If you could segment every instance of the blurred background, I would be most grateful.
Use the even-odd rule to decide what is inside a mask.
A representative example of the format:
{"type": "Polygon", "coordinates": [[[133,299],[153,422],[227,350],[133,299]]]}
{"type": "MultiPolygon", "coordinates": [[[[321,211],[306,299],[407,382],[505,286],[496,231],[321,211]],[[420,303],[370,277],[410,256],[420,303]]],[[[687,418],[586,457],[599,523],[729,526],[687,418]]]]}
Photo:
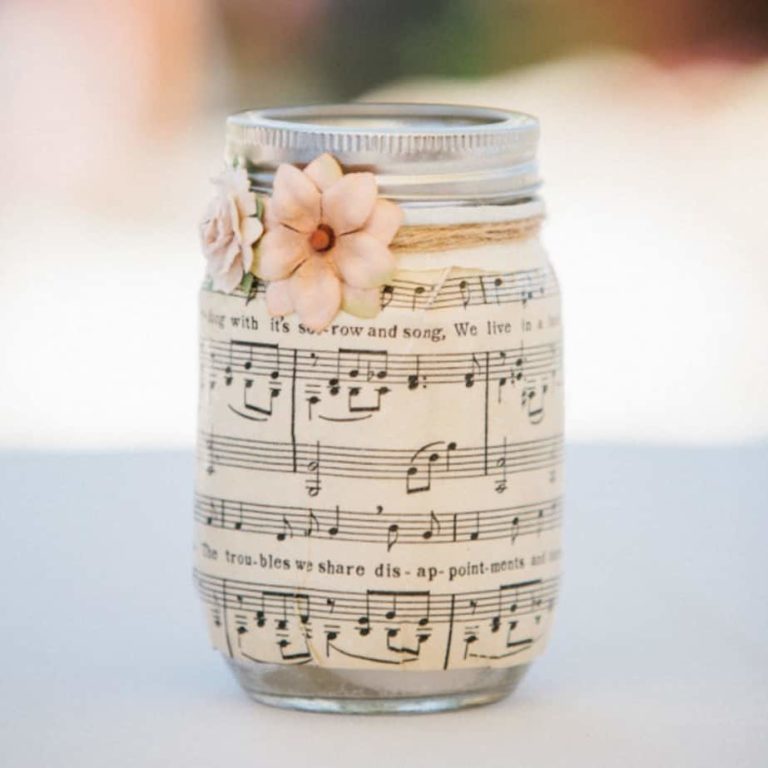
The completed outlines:
{"type": "Polygon", "coordinates": [[[0,447],[92,448],[192,446],[195,430],[197,285],[204,271],[196,234],[196,222],[210,191],[207,181],[222,164],[224,116],[254,106],[371,98],[486,104],[532,112],[542,120],[541,158],[549,216],[545,238],[562,282],[566,323],[569,435],[572,439],[702,443],[751,441],[768,435],[768,139],[768,3],[753,0],[256,0],[4,0],[0,5],[0,141],[3,163],[0,179],[0,447]]]}

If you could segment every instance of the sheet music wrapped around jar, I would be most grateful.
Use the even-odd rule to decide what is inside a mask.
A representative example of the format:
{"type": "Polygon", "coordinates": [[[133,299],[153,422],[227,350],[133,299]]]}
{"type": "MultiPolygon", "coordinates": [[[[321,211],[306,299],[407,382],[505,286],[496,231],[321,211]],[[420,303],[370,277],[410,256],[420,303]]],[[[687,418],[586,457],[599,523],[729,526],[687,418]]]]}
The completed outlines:
{"type": "Polygon", "coordinates": [[[557,281],[537,236],[542,216],[535,156],[539,125],[531,116],[488,109],[446,106],[361,104],[245,112],[228,120],[227,165],[200,230],[210,275],[200,294],[200,401],[194,574],[215,646],[222,652],[244,688],[257,700],[282,706],[329,711],[432,711],[495,701],[510,692],[547,640],[558,589],[562,474],[562,388],[560,304],[557,281]]]}

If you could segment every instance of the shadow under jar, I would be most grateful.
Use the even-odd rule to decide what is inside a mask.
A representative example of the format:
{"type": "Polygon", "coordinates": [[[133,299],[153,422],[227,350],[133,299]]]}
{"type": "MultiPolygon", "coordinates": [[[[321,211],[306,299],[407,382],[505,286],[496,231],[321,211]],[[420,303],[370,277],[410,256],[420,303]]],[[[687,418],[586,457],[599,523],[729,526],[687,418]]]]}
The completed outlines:
{"type": "Polygon", "coordinates": [[[270,315],[262,281],[249,278],[228,294],[206,283],[201,290],[201,384],[195,529],[196,584],[205,607],[213,643],[224,655],[243,688],[256,700],[279,706],[329,712],[431,712],[493,702],[510,693],[546,642],[559,585],[563,407],[560,302],[557,280],[538,239],[542,210],[536,161],[538,122],[528,115],[474,107],[401,104],[354,104],[249,111],[228,118],[227,163],[247,171],[250,189],[269,203],[275,171],[284,162],[300,169],[327,152],[349,173],[373,172],[380,196],[400,205],[405,219],[390,245],[398,269],[380,289],[378,315],[364,319],[341,311],[322,332],[311,331],[296,314],[270,315]]]}

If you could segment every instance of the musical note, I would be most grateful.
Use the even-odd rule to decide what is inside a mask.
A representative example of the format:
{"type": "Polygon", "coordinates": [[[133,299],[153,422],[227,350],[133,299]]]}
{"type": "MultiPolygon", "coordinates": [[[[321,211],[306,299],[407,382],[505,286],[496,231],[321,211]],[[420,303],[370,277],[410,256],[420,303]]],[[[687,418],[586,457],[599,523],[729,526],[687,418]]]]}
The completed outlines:
{"type": "Polygon", "coordinates": [[[281,374],[280,357],[280,347],[276,344],[235,340],[230,340],[229,345],[229,363],[225,368],[225,383],[227,387],[232,386],[234,379],[233,373],[236,365],[241,366],[243,372],[242,403],[238,408],[230,404],[229,408],[240,416],[251,420],[264,421],[273,415],[274,402],[281,392],[282,383],[279,379],[281,374]],[[253,401],[254,384],[259,378],[249,375],[257,361],[260,370],[267,373],[267,401],[253,401]]]}
{"type": "Polygon", "coordinates": [[[469,534],[469,540],[474,541],[479,540],[480,530],[480,516],[479,511],[475,513],[475,525],[473,530],[469,534]]]}
{"type": "Polygon", "coordinates": [[[309,496],[314,497],[318,495],[321,489],[321,455],[320,442],[317,440],[315,456],[307,464],[307,471],[313,475],[305,481],[306,488],[309,496]]]}
{"type": "Polygon", "coordinates": [[[411,309],[413,311],[415,311],[419,299],[428,289],[424,286],[419,285],[413,290],[411,309]]]}
{"type": "Polygon", "coordinates": [[[486,303],[490,303],[501,304],[504,297],[503,291],[501,290],[503,283],[503,278],[500,276],[493,277],[489,276],[481,276],[480,282],[484,299],[486,303]]]}
{"type": "Polygon", "coordinates": [[[441,526],[439,521],[434,512],[435,511],[430,511],[429,528],[422,533],[422,539],[428,540],[432,538],[435,533],[439,534],[441,530],[441,526]]]}
{"type": "Polygon", "coordinates": [[[465,641],[464,659],[468,659],[470,646],[478,641],[478,636],[469,627],[465,632],[465,641]]]}
{"type": "Polygon", "coordinates": [[[387,378],[388,372],[388,352],[384,350],[356,349],[339,349],[338,358],[338,365],[339,377],[343,369],[347,369],[348,376],[353,379],[361,378],[369,382],[375,379],[379,380],[387,378]]]}
{"type": "Polygon", "coordinates": [[[263,591],[261,594],[260,607],[255,613],[257,627],[262,628],[266,625],[266,599],[265,594],[263,591]]]}
{"type": "Polygon", "coordinates": [[[305,537],[309,537],[312,536],[313,529],[319,533],[320,529],[320,525],[318,519],[312,510],[308,510],[308,516],[307,525],[304,532],[305,537]]]}
{"type": "Polygon", "coordinates": [[[368,618],[382,616],[387,621],[392,621],[400,617],[404,621],[415,622],[417,626],[425,626],[430,622],[431,604],[431,593],[427,590],[376,590],[368,589],[365,594],[366,606],[365,614],[368,618]],[[398,604],[402,606],[402,614],[399,614],[398,604]],[[373,602],[374,609],[370,608],[373,602]]]}
{"type": "Polygon", "coordinates": [[[409,390],[415,390],[420,386],[426,387],[425,379],[420,375],[421,359],[420,355],[415,355],[415,371],[408,374],[407,381],[409,390]]]}
{"type": "Polygon", "coordinates": [[[471,363],[472,367],[470,371],[465,374],[465,386],[470,389],[475,383],[477,374],[482,372],[482,366],[477,355],[473,353],[471,357],[471,363]]]}
{"type": "Polygon", "coordinates": [[[297,611],[301,624],[306,624],[310,621],[311,611],[310,596],[303,594],[295,594],[294,596],[297,606],[297,611]]]}
{"type": "Polygon", "coordinates": [[[382,309],[384,309],[391,303],[394,296],[395,288],[391,285],[385,285],[382,290],[381,305],[382,309]]]}
{"type": "Polygon", "coordinates": [[[375,413],[381,411],[382,397],[391,391],[386,385],[374,388],[375,399],[372,403],[366,404],[360,403],[358,399],[362,391],[362,387],[349,387],[348,409],[350,413],[375,413]]]}
{"type": "Polygon", "coordinates": [[[333,525],[329,526],[328,533],[330,537],[335,537],[339,534],[340,526],[340,509],[339,505],[336,505],[335,510],[335,521],[333,525]]]}
{"type": "Polygon", "coordinates": [[[365,606],[366,610],[365,614],[361,615],[357,620],[358,625],[357,629],[361,637],[367,636],[371,630],[370,624],[369,607],[367,599],[365,606]]]}
{"type": "Polygon", "coordinates": [[[385,618],[388,620],[392,620],[396,618],[397,612],[397,594],[393,592],[392,597],[392,608],[385,613],[385,618]]]}
{"type": "Polygon", "coordinates": [[[280,590],[264,590],[264,598],[273,602],[277,601],[280,606],[280,612],[276,621],[276,630],[275,634],[276,642],[282,660],[296,662],[311,658],[311,654],[306,646],[306,636],[301,629],[310,622],[310,598],[308,594],[296,592],[288,592],[280,590]],[[291,617],[298,616],[299,626],[294,626],[289,618],[289,600],[291,604],[291,617]]]}
{"type": "Polygon", "coordinates": [[[387,551],[389,552],[398,540],[399,536],[399,525],[396,523],[391,523],[387,529],[387,551]]]}
{"type": "Polygon", "coordinates": [[[548,385],[544,382],[540,387],[536,385],[529,385],[524,388],[522,392],[522,405],[526,412],[529,420],[531,424],[537,424],[541,423],[544,417],[544,411],[545,399],[548,389],[548,385]]]}
{"type": "Polygon", "coordinates": [[[523,367],[525,358],[522,353],[515,358],[513,366],[510,370],[509,377],[509,381],[513,384],[522,379],[524,370],[523,367]]]}
{"type": "Polygon", "coordinates": [[[496,493],[504,493],[507,489],[507,439],[503,437],[503,443],[501,455],[496,460],[496,467],[501,469],[501,478],[496,481],[495,486],[496,493]]]}
{"type": "Polygon", "coordinates": [[[426,444],[414,453],[406,473],[406,492],[410,494],[431,490],[433,465],[442,459],[445,465],[445,472],[450,471],[450,460],[451,454],[457,447],[455,442],[448,443],[444,451],[435,450],[435,446],[443,446],[443,442],[439,441],[426,444]]]}
{"type": "Polygon", "coordinates": [[[208,475],[214,474],[216,465],[218,458],[214,448],[215,444],[215,438],[212,432],[205,437],[205,441],[207,460],[205,470],[208,475]]]}
{"type": "Polygon", "coordinates": [[[308,383],[305,388],[306,400],[308,407],[308,421],[312,421],[314,413],[314,407],[320,403],[321,399],[319,395],[319,390],[312,384],[308,383]]]}
{"type": "Polygon", "coordinates": [[[469,282],[465,279],[462,279],[459,283],[459,290],[461,298],[461,302],[464,309],[466,309],[471,299],[471,290],[469,282]]]}
{"type": "Polygon", "coordinates": [[[527,306],[528,302],[534,297],[534,286],[531,274],[529,273],[523,273],[520,277],[521,284],[520,293],[520,299],[524,310],[527,306]]]}
{"type": "MultiPolygon", "coordinates": [[[[335,357],[335,366],[325,385],[333,405],[333,399],[340,395],[346,383],[346,399],[334,408],[324,408],[318,417],[324,420],[336,422],[354,422],[369,418],[381,410],[383,397],[390,392],[390,387],[381,383],[388,377],[388,354],[386,350],[348,349],[340,348],[335,357]]],[[[322,402],[318,386],[310,380],[305,387],[309,409],[309,420],[314,416],[314,407],[322,402]]],[[[323,369],[329,368],[331,361],[323,359],[321,363],[323,369]]]]}
{"type": "Polygon", "coordinates": [[[293,538],[293,529],[291,524],[287,517],[283,515],[283,529],[276,537],[278,541],[285,541],[287,537],[293,538]]]}

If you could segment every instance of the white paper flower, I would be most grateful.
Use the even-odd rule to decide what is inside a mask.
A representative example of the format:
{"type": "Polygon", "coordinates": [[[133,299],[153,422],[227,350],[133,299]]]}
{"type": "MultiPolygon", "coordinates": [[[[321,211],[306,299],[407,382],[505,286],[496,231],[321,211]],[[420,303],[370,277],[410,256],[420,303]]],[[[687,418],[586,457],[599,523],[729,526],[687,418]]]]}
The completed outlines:
{"type": "Polygon", "coordinates": [[[253,259],[253,247],[263,233],[263,224],[256,215],[257,209],[256,195],[251,192],[247,173],[243,168],[228,168],[212,181],[218,188],[218,195],[212,200],[200,225],[201,244],[207,261],[207,273],[211,277],[214,289],[231,292],[240,284],[245,273],[251,270],[253,259]]]}

